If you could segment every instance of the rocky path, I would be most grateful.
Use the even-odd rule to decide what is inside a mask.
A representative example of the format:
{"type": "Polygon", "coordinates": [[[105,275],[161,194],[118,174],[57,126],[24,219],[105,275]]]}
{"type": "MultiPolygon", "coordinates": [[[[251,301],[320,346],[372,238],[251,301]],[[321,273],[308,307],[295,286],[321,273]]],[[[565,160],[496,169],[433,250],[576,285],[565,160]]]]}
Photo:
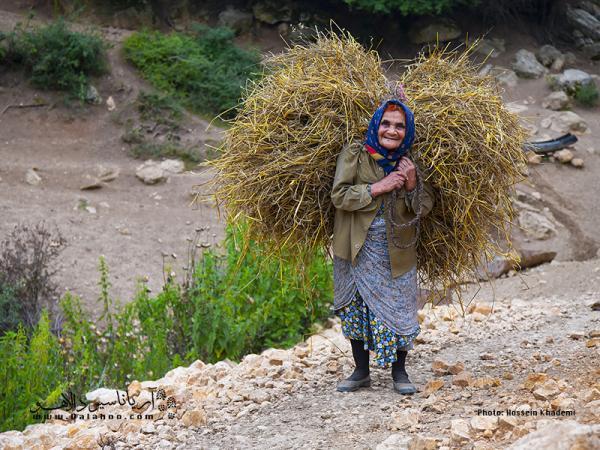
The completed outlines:
{"type": "MultiPolygon", "coordinates": [[[[419,312],[423,330],[407,367],[420,392],[410,398],[393,393],[389,371],[373,368],[373,387],[345,395],[334,391],[337,381],[352,370],[350,349],[340,332],[339,323],[331,320],[330,327],[290,350],[268,350],[260,355],[247,355],[239,365],[225,361],[210,366],[198,361],[188,368],[178,367],[157,381],[132,382],[127,391],[139,401],[150,398],[150,388],[164,389],[164,399],[156,392],[156,404],[142,408],[155,420],[55,420],[28,427],[25,431],[0,434],[1,448],[112,448],[142,449],[153,448],[277,448],[392,449],[479,448],[568,448],[577,441],[581,448],[596,448],[600,440],[600,312],[600,259],[585,262],[554,263],[482,286],[463,317],[454,307],[443,306],[419,312]]],[[[115,397],[115,390],[102,389],[88,394],[88,401],[105,402],[115,397]]],[[[128,405],[108,412],[129,414],[128,405]]],[[[478,290],[474,286],[467,291],[467,298],[478,290]]]]}

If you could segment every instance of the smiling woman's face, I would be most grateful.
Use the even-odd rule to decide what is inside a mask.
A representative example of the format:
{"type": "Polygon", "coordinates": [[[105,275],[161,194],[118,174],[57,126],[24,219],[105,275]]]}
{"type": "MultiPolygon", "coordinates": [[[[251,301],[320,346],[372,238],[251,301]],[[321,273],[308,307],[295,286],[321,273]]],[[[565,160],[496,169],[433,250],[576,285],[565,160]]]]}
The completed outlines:
{"type": "Polygon", "coordinates": [[[384,148],[389,151],[394,151],[400,146],[404,138],[406,130],[406,123],[404,111],[400,110],[389,110],[384,112],[378,131],[378,143],[384,148]]]}

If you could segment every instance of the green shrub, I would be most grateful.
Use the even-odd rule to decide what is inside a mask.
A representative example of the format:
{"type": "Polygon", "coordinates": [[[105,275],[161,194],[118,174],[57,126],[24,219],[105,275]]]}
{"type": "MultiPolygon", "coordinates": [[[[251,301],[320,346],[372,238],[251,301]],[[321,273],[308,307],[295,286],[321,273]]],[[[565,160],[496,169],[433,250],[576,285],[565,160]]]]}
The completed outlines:
{"type": "Polygon", "coordinates": [[[576,86],[573,96],[577,102],[583,106],[588,107],[593,107],[599,105],[600,96],[600,92],[598,88],[594,82],[576,86]]]}
{"type": "Polygon", "coordinates": [[[64,21],[61,19],[51,24],[37,28],[23,28],[17,27],[10,36],[11,47],[8,55],[13,63],[22,64],[30,73],[30,81],[36,88],[65,91],[83,101],[86,97],[87,89],[89,85],[89,77],[103,74],[106,70],[105,45],[100,37],[93,34],[70,31],[64,21]]]}
{"type": "Polygon", "coordinates": [[[27,425],[38,421],[30,411],[39,402],[43,405],[50,405],[57,404],[61,394],[68,386],[64,380],[63,363],[60,351],[60,345],[57,338],[51,331],[47,313],[43,312],[30,339],[21,325],[16,331],[10,331],[0,337],[0,377],[2,384],[0,391],[0,431],[23,428],[27,425]]]}
{"type": "Polygon", "coordinates": [[[0,337],[0,421],[0,431],[19,429],[37,420],[28,410],[38,401],[47,406],[54,404],[67,389],[79,398],[88,392],[101,386],[123,388],[133,380],[157,379],[174,367],[190,363],[199,358],[208,363],[225,358],[237,360],[247,353],[260,351],[271,346],[292,346],[310,332],[312,324],[327,317],[332,299],[332,277],[330,265],[322,255],[317,255],[302,276],[291,264],[271,259],[259,243],[249,241],[245,252],[240,246],[240,233],[228,229],[224,250],[208,248],[204,250],[197,263],[195,249],[208,247],[206,231],[200,229],[190,244],[189,273],[179,284],[171,274],[160,292],[152,296],[144,284],[140,284],[135,300],[123,306],[115,305],[111,296],[108,268],[104,260],[100,259],[99,301],[104,308],[98,320],[88,317],[78,298],[68,294],[60,301],[64,317],[58,338],[51,333],[47,313],[43,313],[30,339],[21,327],[0,337]]]}
{"type": "Polygon", "coordinates": [[[376,13],[389,14],[395,12],[399,12],[404,15],[414,15],[441,14],[449,11],[457,7],[468,5],[477,5],[480,0],[344,0],[349,6],[356,7],[372,13],[376,13]]]}
{"type": "Polygon", "coordinates": [[[174,143],[168,142],[159,143],[150,141],[143,140],[142,142],[138,142],[130,148],[129,152],[134,157],[140,159],[153,159],[172,158],[181,159],[185,164],[187,168],[193,167],[201,161],[201,155],[192,148],[185,148],[174,143]]]}
{"type": "Polygon", "coordinates": [[[212,28],[202,25],[195,25],[191,34],[175,33],[167,35],[157,32],[144,31],[132,34],[124,43],[125,55],[156,88],[175,97],[186,106],[199,113],[214,115],[228,111],[225,116],[233,116],[231,109],[237,105],[242,89],[248,79],[257,76],[252,72],[257,70],[260,54],[236,47],[233,42],[234,32],[226,28],[212,28]]]}
{"type": "Polygon", "coordinates": [[[179,128],[179,124],[183,116],[183,110],[180,104],[172,96],[140,91],[137,100],[137,108],[141,119],[145,121],[151,121],[160,125],[166,125],[168,129],[174,131],[179,128]]]}

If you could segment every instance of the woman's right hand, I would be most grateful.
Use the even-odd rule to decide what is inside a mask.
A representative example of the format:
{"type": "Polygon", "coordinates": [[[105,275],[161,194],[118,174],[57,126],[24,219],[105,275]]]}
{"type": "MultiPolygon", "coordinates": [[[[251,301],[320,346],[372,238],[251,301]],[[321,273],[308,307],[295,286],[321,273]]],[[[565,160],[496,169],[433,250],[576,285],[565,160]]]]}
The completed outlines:
{"type": "Polygon", "coordinates": [[[374,197],[403,187],[407,179],[405,174],[398,171],[394,171],[376,183],[372,184],[371,189],[371,195],[374,197]]]}

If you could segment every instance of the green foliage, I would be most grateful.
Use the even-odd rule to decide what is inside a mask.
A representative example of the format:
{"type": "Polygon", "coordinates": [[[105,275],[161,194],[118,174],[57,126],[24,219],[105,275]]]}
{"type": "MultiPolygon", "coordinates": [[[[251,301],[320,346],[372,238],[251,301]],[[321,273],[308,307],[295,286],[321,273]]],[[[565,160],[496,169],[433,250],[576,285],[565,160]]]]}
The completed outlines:
{"type": "Polygon", "coordinates": [[[594,82],[576,86],[573,96],[577,102],[583,106],[588,107],[592,107],[597,106],[600,102],[600,91],[594,82]]]}
{"type": "Polygon", "coordinates": [[[15,288],[2,280],[0,275],[0,335],[9,330],[16,330],[21,323],[23,322],[22,313],[18,300],[15,295],[15,288]]]}
{"type": "Polygon", "coordinates": [[[30,339],[21,325],[16,331],[10,331],[0,337],[0,377],[2,384],[0,391],[0,416],[3,420],[0,424],[0,430],[21,429],[27,425],[36,421],[29,408],[35,408],[37,401],[44,405],[55,404],[66,385],[64,379],[63,364],[60,352],[60,345],[57,338],[51,331],[47,313],[44,311],[30,339]]]}
{"type": "Polygon", "coordinates": [[[200,154],[190,148],[185,148],[171,142],[158,143],[145,140],[130,148],[130,153],[133,157],[141,159],[150,159],[173,158],[182,159],[188,168],[192,167],[201,161],[200,154]]]}
{"type": "Polygon", "coordinates": [[[480,0],[344,0],[349,6],[356,7],[372,13],[389,14],[395,12],[399,12],[404,15],[425,15],[432,14],[439,15],[461,6],[473,6],[479,4],[480,0]]]}
{"type": "Polygon", "coordinates": [[[63,19],[37,28],[25,28],[18,26],[9,36],[10,45],[7,57],[12,63],[21,64],[29,71],[31,83],[38,88],[65,91],[81,100],[85,99],[90,76],[101,75],[106,71],[105,45],[100,37],[94,34],[70,31],[63,19]]]}
{"type": "Polygon", "coordinates": [[[171,130],[175,130],[179,128],[179,124],[183,116],[183,110],[180,104],[171,95],[163,95],[155,93],[147,93],[140,90],[137,101],[137,108],[140,114],[140,118],[145,121],[151,121],[157,124],[166,126],[171,130]]]}
{"type": "Polygon", "coordinates": [[[233,116],[231,109],[237,105],[243,87],[248,79],[257,76],[252,72],[258,68],[259,54],[236,47],[233,42],[234,32],[226,28],[212,28],[202,25],[195,25],[191,34],[175,33],[167,35],[157,32],[144,31],[132,34],[124,43],[124,50],[127,57],[156,88],[175,97],[188,107],[197,112],[214,115],[228,111],[225,116],[233,116]]]}
{"type": "Polygon", "coordinates": [[[223,358],[238,359],[249,352],[258,352],[272,346],[291,346],[309,332],[312,324],[328,317],[332,296],[332,277],[330,265],[321,254],[315,256],[302,275],[291,265],[283,261],[272,260],[259,243],[250,242],[242,249],[239,231],[228,230],[224,250],[209,248],[204,230],[200,229],[190,244],[188,275],[180,283],[170,274],[161,291],[152,297],[144,284],[140,284],[136,298],[124,306],[116,305],[111,296],[108,267],[104,259],[100,259],[99,300],[104,307],[98,321],[87,316],[78,298],[68,294],[60,301],[64,316],[59,339],[51,333],[46,312],[42,316],[30,339],[21,326],[16,332],[10,331],[0,338],[0,407],[1,415],[0,430],[19,429],[35,421],[29,409],[38,400],[47,406],[56,404],[61,394],[68,389],[77,396],[102,386],[121,388],[134,379],[157,379],[177,365],[189,364],[199,358],[206,362],[214,362],[223,358]],[[197,263],[196,249],[205,248],[197,263]]]}
{"type": "Polygon", "coordinates": [[[202,360],[213,362],[224,358],[237,359],[249,352],[257,352],[271,346],[290,346],[299,341],[314,322],[323,319],[328,316],[332,291],[330,267],[322,255],[318,255],[301,275],[294,265],[266,257],[263,249],[254,243],[243,249],[240,245],[240,235],[230,230],[230,236],[226,244],[227,252],[224,257],[208,251],[196,267],[189,295],[190,300],[194,303],[194,349],[202,360]]]}

